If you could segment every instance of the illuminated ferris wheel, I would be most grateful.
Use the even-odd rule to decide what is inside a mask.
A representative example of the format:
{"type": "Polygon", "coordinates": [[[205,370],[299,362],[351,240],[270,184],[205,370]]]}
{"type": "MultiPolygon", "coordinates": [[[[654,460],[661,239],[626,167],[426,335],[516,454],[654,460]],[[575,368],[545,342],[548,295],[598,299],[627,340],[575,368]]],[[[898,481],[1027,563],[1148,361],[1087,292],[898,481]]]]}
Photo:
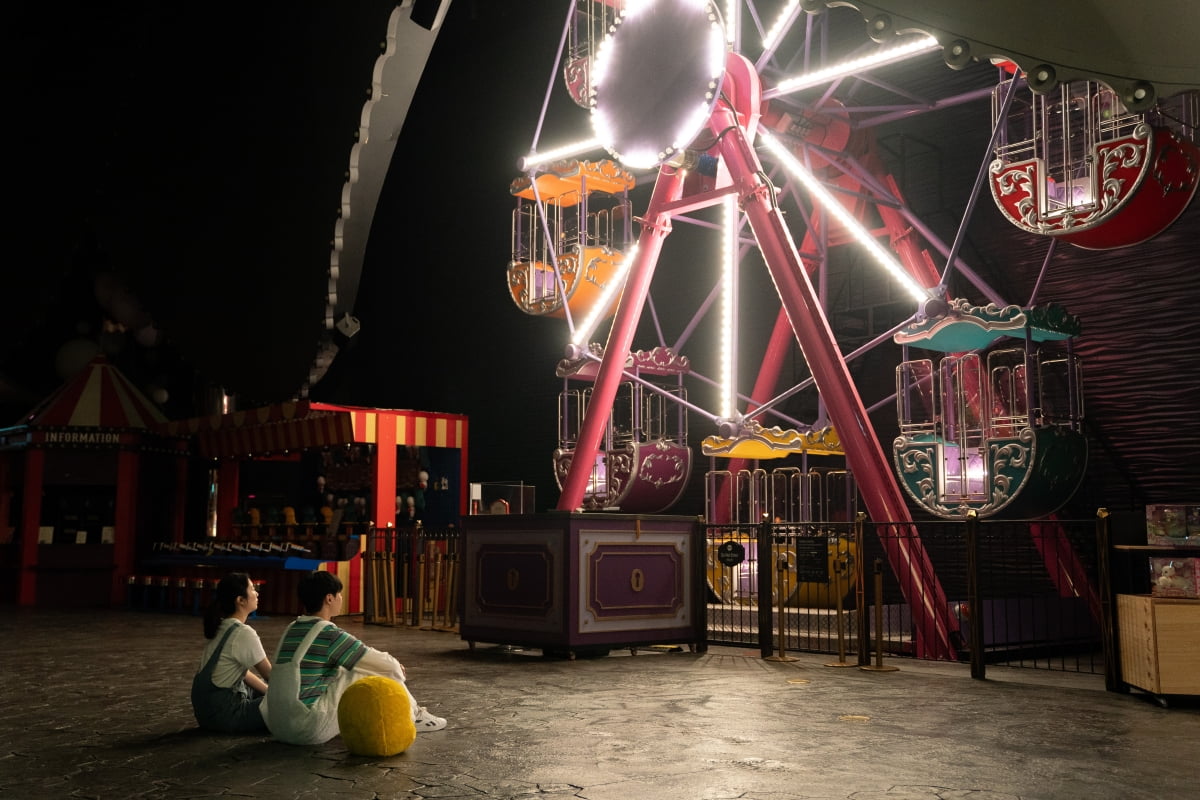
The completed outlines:
{"type": "MultiPolygon", "coordinates": [[[[657,512],[673,503],[691,471],[684,407],[713,421],[704,452],[733,459],[770,458],[796,453],[842,453],[846,444],[830,414],[812,424],[783,415],[770,400],[792,332],[782,307],[769,359],[760,360],[756,390],[745,396],[737,392],[738,273],[743,255],[759,241],[772,256],[796,261],[779,269],[795,278],[801,266],[787,227],[775,219],[768,235],[753,230],[751,207],[778,208],[779,191],[761,167],[749,140],[764,142],[794,174],[781,178],[794,199],[790,181],[804,181],[831,206],[804,210],[814,229],[833,215],[821,245],[856,233],[918,304],[933,297],[920,281],[936,284],[937,275],[917,255],[918,281],[857,221],[855,209],[837,201],[800,161],[798,141],[831,151],[845,146],[850,136],[849,116],[832,101],[822,109],[791,109],[765,99],[758,66],[737,51],[737,25],[723,24],[716,3],[662,1],[649,3],[575,2],[564,36],[563,75],[570,96],[589,112],[589,145],[539,153],[521,162],[526,174],[514,181],[513,249],[508,271],[509,292],[523,312],[566,319],[572,342],[558,373],[584,388],[563,391],[555,467],[567,506],[657,512]],[[683,349],[687,335],[635,349],[633,338],[643,310],[654,305],[648,289],[666,235],[678,220],[720,230],[716,258],[689,280],[714,283],[690,327],[718,318],[716,375],[701,375],[683,349]],[[659,170],[648,213],[637,218],[637,237],[630,193],[646,171],[659,170]],[[699,378],[715,407],[707,411],[687,393],[685,378],[699,378]],[[761,186],[743,194],[735,180],[737,168],[743,182],[761,176],[761,186]],[[606,345],[591,341],[602,323],[611,325],[606,345]],[[589,160],[581,156],[602,147],[609,157],[589,160]]],[[[837,405],[862,406],[839,354],[812,354],[837,405]]],[[[936,50],[936,42],[924,36],[905,38],[855,65],[861,69],[936,50]]],[[[768,32],[759,61],[769,63],[775,44],[805,15],[792,3],[774,32],[768,32]]],[[[797,289],[788,293],[795,317],[823,321],[818,301],[797,289]]],[[[780,96],[830,79],[811,75],[777,90],[780,96]]],[[[832,339],[818,322],[812,332],[828,346],[832,339]]]]}
{"type": "MultiPolygon", "coordinates": [[[[700,450],[730,460],[730,473],[751,462],[799,453],[843,454],[872,520],[911,521],[906,498],[941,516],[1053,510],[1073,492],[1085,463],[1078,370],[1070,345],[1079,323],[1061,310],[1009,303],[962,262],[959,238],[947,245],[907,207],[872,146],[871,128],[927,109],[993,98],[992,189],[997,205],[1019,228],[1086,247],[1120,246],[1144,239],[1170,224],[1194,195],[1196,147],[1155,116],[1159,98],[1176,86],[1090,73],[1042,61],[1017,48],[990,49],[966,27],[916,23],[876,2],[661,0],[574,0],[564,27],[558,62],[567,91],[581,111],[578,141],[540,149],[544,115],[511,190],[516,200],[507,288],[522,312],[564,319],[569,331],[554,469],[561,489],[559,509],[664,510],[678,497],[693,467],[684,409],[712,424],[700,450]],[[889,340],[946,353],[942,358],[909,358],[898,368],[895,401],[903,435],[885,456],[849,367],[832,329],[823,295],[830,252],[843,245],[865,254],[883,285],[912,308],[909,317],[860,351],[889,340]],[[837,92],[844,82],[866,83],[899,96],[887,69],[899,64],[960,76],[948,98],[844,103],[837,92]],[[1152,173],[1169,199],[1148,228],[1118,233],[1112,222],[1139,195],[1137,188],[1152,173]],[[712,238],[705,257],[662,279],[673,254],[667,236],[687,223],[712,238]],[[1083,173],[1105,148],[1131,154],[1120,198],[1106,193],[1103,176],[1083,173]],[[759,356],[738,361],[741,328],[773,313],[775,321],[759,356]],[[701,288],[694,316],[676,336],[664,332],[659,307],[678,309],[701,288]],[[1087,151],[1073,162],[1074,131],[1045,119],[1074,119],[1072,103],[1086,110],[1087,151]],[[813,389],[820,395],[816,417],[800,420],[783,412],[788,398],[813,389]],[[806,380],[781,387],[784,360],[795,345],[809,368],[806,380]],[[977,305],[946,295],[948,273],[955,271],[986,299],[977,305]],[[749,271],[765,267],[770,303],[746,291],[749,271]],[[716,329],[703,351],[686,351],[702,323],[716,329]],[[998,340],[1024,343],[987,356],[998,340]],[[1038,481],[1048,458],[1061,473],[1038,481]]],[[[892,566],[911,576],[933,575],[919,541],[889,543],[892,566]]],[[[946,640],[945,603],[936,581],[914,587],[914,596],[946,640]]],[[[713,522],[730,506],[718,498],[707,510],[713,522]]]]}
{"type": "MultiPolygon", "coordinates": [[[[1068,317],[1059,311],[1012,305],[982,281],[958,255],[959,239],[947,246],[908,208],[873,147],[873,129],[891,120],[991,97],[994,131],[987,181],[999,210],[1021,229],[1086,248],[1118,247],[1151,238],[1183,211],[1197,188],[1196,93],[1184,85],[1095,74],[1026,54],[1019,32],[953,5],[953,23],[943,1],[887,2],[640,0],[576,0],[570,5],[557,60],[568,95],[588,114],[577,123],[584,142],[539,151],[537,137],[510,190],[517,199],[507,288],[523,312],[565,319],[572,342],[558,372],[568,380],[561,405],[555,468],[567,507],[654,511],[670,507],[692,468],[685,420],[669,410],[687,408],[713,424],[702,450],[736,463],[797,453],[871,452],[853,470],[878,511],[896,512],[892,471],[922,473],[902,484],[910,497],[939,516],[1046,513],[1070,495],[1065,490],[1034,503],[1014,500],[1026,477],[1011,465],[1038,461],[1032,446],[996,443],[1019,416],[1055,429],[1058,441],[1073,438],[1082,409],[1074,358],[1049,351],[1078,332],[1078,325],[1047,330],[1044,321],[1068,317]],[[921,348],[956,337],[928,330],[985,328],[991,337],[960,337],[985,348],[1001,337],[1034,339],[1061,373],[1040,381],[1039,353],[1023,355],[1024,397],[1009,385],[1010,367],[945,364],[945,380],[920,364],[898,371],[897,415],[918,448],[875,459],[864,407],[846,370],[832,333],[822,299],[829,253],[847,243],[876,268],[876,281],[909,304],[914,331],[895,330],[882,337],[921,348]],[[692,264],[683,281],[711,288],[678,338],[663,332],[655,302],[679,309],[690,293],[650,286],[667,232],[685,223],[715,231],[705,264],[692,264]],[[746,358],[739,328],[764,316],[763,296],[745,291],[747,260],[765,259],[779,310],[761,358],[746,358]],[[923,102],[896,88],[887,104],[860,90],[863,85],[889,86],[889,66],[902,63],[909,72],[935,73],[950,96],[923,102]],[[801,385],[781,386],[781,364],[795,339],[812,373],[801,385]],[[797,419],[784,411],[787,399],[815,386],[822,401],[815,418],[797,419]],[[951,270],[970,282],[984,299],[978,306],[946,296],[951,270]],[[653,179],[658,172],[647,215],[638,216],[629,192],[653,179]],[[928,446],[927,418],[975,421],[938,430],[936,454],[928,446]],[[633,338],[646,309],[658,330],[649,346],[633,338]],[[698,352],[691,336],[703,321],[720,329],[698,352]],[[1002,470],[987,455],[991,446],[1017,448],[1002,470]],[[982,386],[956,414],[959,393],[972,391],[971,369],[982,374],[982,386]],[[586,420],[589,407],[614,410],[604,427],[586,420]],[[986,45],[979,37],[997,32],[1010,46],[986,45]],[[607,351],[618,368],[601,369],[607,351]],[[900,16],[925,12],[926,22],[900,16]],[[1057,412],[1036,418],[1047,403],[1057,412]]],[[[1059,469],[1078,469],[1084,457],[1076,444],[1057,446],[1059,469]]],[[[1099,59],[1111,45],[1098,41],[1073,47],[1099,59]]]]}

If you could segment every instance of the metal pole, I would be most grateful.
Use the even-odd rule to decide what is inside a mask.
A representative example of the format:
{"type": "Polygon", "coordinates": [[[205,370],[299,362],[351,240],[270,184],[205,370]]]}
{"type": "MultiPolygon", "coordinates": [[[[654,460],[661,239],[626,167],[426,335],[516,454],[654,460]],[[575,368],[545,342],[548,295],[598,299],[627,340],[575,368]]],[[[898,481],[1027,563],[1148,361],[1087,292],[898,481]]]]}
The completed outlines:
{"type": "MultiPolygon", "coordinates": [[[[867,615],[865,596],[865,579],[864,570],[859,569],[857,573],[855,592],[856,592],[856,616],[858,645],[857,650],[858,656],[857,663],[861,666],[869,664],[869,651],[867,615]]],[[[864,537],[863,512],[859,512],[855,532],[857,551],[860,555],[863,554],[864,537]]]]}
{"type": "MultiPolygon", "coordinates": [[[[837,540],[838,553],[834,563],[834,574],[833,578],[836,607],[836,620],[838,647],[838,662],[824,664],[828,667],[843,667],[856,666],[846,662],[846,650],[842,583],[841,578],[844,570],[848,580],[852,558],[849,547],[849,543],[839,536],[837,540]],[[844,551],[840,548],[847,547],[844,551]]],[[[855,524],[860,526],[862,515],[860,511],[860,520],[855,524]]]]}
{"type": "Polygon", "coordinates": [[[1117,622],[1114,617],[1113,588],[1111,580],[1109,514],[1106,508],[1099,508],[1097,512],[1096,533],[1097,561],[1097,576],[1101,601],[1101,636],[1102,648],[1105,665],[1105,686],[1108,691],[1122,691],[1124,686],[1120,661],[1119,640],[1117,622]]]}
{"type": "Polygon", "coordinates": [[[396,622],[396,545],[397,531],[392,523],[389,523],[384,551],[383,578],[386,586],[385,599],[386,607],[385,611],[387,624],[394,627],[396,622]]]}
{"type": "MultiPolygon", "coordinates": [[[[401,581],[400,592],[403,601],[404,615],[411,619],[412,609],[412,603],[410,595],[410,589],[414,532],[413,528],[406,528],[403,538],[404,549],[402,555],[398,552],[397,559],[399,564],[401,581]]],[[[397,541],[398,547],[401,541],[398,537],[397,541]]]]}
{"type": "Polygon", "coordinates": [[[772,544],[769,517],[764,514],[758,527],[756,548],[757,556],[757,575],[758,579],[757,596],[759,639],[761,656],[765,659],[772,659],[773,643],[773,628],[769,598],[773,584],[773,573],[771,560],[772,544]],[[764,594],[768,601],[764,603],[764,594]]]}
{"type": "Polygon", "coordinates": [[[377,582],[373,573],[376,567],[373,551],[376,541],[374,525],[367,528],[365,545],[363,548],[361,560],[364,583],[364,599],[363,620],[364,624],[369,624],[375,621],[375,608],[376,602],[375,595],[377,582]]]}
{"type": "Polygon", "coordinates": [[[875,622],[875,664],[860,665],[860,669],[868,671],[898,671],[899,667],[883,664],[883,586],[882,559],[876,558],[874,564],[875,622]]]}
{"type": "Polygon", "coordinates": [[[790,581],[788,575],[788,555],[785,543],[784,548],[776,555],[773,550],[772,555],[776,562],[776,570],[780,577],[776,584],[778,601],[777,605],[778,627],[778,655],[769,656],[765,660],[777,662],[792,662],[799,659],[785,654],[786,625],[785,608],[790,587],[790,581]]]}
{"type": "Polygon", "coordinates": [[[427,578],[426,571],[426,565],[427,561],[425,551],[424,543],[422,543],[422,549],[418,556],[418,580],[415,588],[416,596],[416,614],[413,624],[418,626],[422,625],[424,618],[426,600],[425,596],[426,582],[427,578]]]}
{"type": "Polygon", "coordinates": [[[431,623],[432,630],[445,630],[448,610],[448,575],[450,543],[448,538],[441,541],[445,544],[438,544],[435,556],[435,572],[433,586],[433,611],[431,623]]]}
{"type": "Polygon", "coordinates": [[[432,540],[428,540],[423,544],[422,555],[423,564],[420,590],[420,610],[419,624],[421,630],[432,630],[437,612],[437,598],[435,592],[437,557],[440,553],[435,554],[436,546],[432,540]],[[426,612],[428,608],[430,622],[426,624],[426,612]]]}
{"type": "Polygon", "coordinates": [[[983,185],[987,177],[995,147],[1007,120],[1007,116],[1018,87],[1018,80],[1014,76],[1006,93],[988,144],[983,161],[977,173],[976,179],[959,227],[947,258],[947,263],[941,274],[941,285],[945,286],[950,272],[956,264],[958,254],[965,238],[965,234],[983,185]]]}
{"type": "Polygon", "coordinates": [[[967,580],[967,607],[968,627],[970,634],[970,651],[971,677],[977,679],[986,679],[986,668],[984,656],[984,633],[982,595],[980,587],[978,561],[978,512],[973,509],[966,514],[967,580]]]}
{"type": "Polygon", "coordinates": [[[457,553],[449,553],[446,558],[446,575],[445,590],[446,600],[443,630],[452,631],[457,628],[456,618],[457,614],[457,592],[458,560],[457,553]]]}

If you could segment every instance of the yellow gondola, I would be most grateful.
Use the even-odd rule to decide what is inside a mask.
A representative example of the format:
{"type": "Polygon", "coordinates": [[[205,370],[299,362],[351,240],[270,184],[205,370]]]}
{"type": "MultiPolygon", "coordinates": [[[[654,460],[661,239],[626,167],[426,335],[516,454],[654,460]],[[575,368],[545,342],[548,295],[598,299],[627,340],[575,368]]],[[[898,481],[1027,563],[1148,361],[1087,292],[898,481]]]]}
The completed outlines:
{"type": "MultiPolygon", "coordinates": [[[[841,592],[843,604],[847,602],[860,574],[856,542],[835,536],[830,536],[826,546],[829,582],[799,581],[797,577],[797,554],[794,548],[779,544],[772,545],[772,568],[776,574],[772,584],[771,606],[778,606],[781,587],[786,593],[785,606],[795,608],[834,609],[837,605],[837,591],[841,592]]],[[[722,603],[755,604],[759,603],[756,573],[725,566],[718,558],[721,543],[713,542],[708,545],[706,557],[706,572],[709,588],[722,603]]],[[[753,552],[755,537],[734,535],[726,539],[737,541],[749,552],[753,552]]]]}

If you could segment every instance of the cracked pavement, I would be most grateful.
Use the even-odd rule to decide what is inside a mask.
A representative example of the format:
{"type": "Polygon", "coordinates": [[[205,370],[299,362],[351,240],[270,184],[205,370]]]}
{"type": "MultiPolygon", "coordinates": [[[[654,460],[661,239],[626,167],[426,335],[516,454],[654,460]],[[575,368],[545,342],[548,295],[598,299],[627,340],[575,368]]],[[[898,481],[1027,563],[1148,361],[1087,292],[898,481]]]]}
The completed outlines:
{"type": "MultiPolygon", "coordinates": [[[[606,657],[570,661],[496,646],[469,647],[456,633],[366,625],[349,616],[338,624],[405,663],[414,696],[450,723],[445,731],[421,734],[407,752],[387,759],[350,756],[339,737],[322,746],[293,748],[263,735],[219,735],[196,730],[187,695],[203,642],[199,617],[121,610],[46,610],[9,607],[1,619],[0,798],[417,798],[637,800],[1022,800],[1070,798],[1148,800],[1195,793],[1194,744],[1200,741],[1200,701],[1177,697],[1164,709],[1144,695],[1105,692],[1101,676],[989,667],[987,681],[971,680],[968,665],[889,659],[895,673],[825,668],[829,655],[796,653],[792,662],[764,661],[756,651],[713,646],[705,653],[615,650],[606,657]]],[[[288,619],[269,617],[251,620],[271,653],[288,619]]]]}

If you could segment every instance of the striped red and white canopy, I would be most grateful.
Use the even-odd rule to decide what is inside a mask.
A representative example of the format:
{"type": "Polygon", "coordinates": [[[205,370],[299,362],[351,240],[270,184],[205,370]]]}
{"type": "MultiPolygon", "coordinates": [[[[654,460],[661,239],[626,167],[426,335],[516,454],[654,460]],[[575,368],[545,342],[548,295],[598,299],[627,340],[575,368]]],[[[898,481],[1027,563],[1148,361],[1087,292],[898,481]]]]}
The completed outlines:
{"type": "Polygon", "coordinates": [[[463,415],[409,410],[379,409],[336,405],[301,400],[283,402],[257,408],[172,422],[162,428],[169,435],[195,437],[199,455],[210,458],[249,457],[345,444],[389,442],[399,446],[465,448],[467,438],[467,418],[463,415]]]}
{"type": "Polygon", "coordinates": [[[117,430],[152,430],[166,422],[166,416],[123,374],[101,354],[94,357],[86,367],[51,394],[21,420],[19,424],[32,428],[84,427],[117,430]]]}

